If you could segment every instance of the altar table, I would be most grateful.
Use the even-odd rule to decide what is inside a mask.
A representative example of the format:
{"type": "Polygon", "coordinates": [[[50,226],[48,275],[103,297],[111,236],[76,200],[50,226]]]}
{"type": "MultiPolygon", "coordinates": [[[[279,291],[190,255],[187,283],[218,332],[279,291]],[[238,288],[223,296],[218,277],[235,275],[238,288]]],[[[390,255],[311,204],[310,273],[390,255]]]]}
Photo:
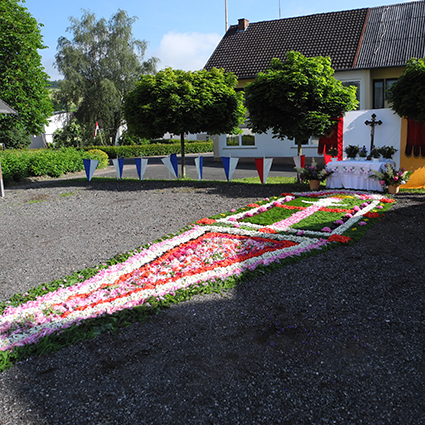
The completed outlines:
{"type": "MultiPolygon", "coordinates": [[[[344,161],[332,161],[327,164],[327,169],[335,172],[327,178],[327,188],[346,188],[382,192],[383,188],[377,179],[368,178],[372,170],[379,171],[380,167],[386,162],[365,161],[348,160],[344,161]]],[[[395,162],[390,160],[385,161],[395,167],[395,162]]]]}

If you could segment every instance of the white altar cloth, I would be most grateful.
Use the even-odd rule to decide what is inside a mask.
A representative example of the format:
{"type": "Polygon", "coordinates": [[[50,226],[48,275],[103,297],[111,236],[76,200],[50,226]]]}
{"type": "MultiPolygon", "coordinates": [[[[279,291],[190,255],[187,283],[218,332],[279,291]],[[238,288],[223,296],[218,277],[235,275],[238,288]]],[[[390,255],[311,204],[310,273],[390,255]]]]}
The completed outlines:
{"type": "MultiPolygon", "coordinates": [[[[327,188],[346,188],[382,192],[383,188],[377,179],[368,178],[372,170],[378,171],[385,162],[347,160],[345,161],[332,161],[327,164],[327,169],[334,172],[332,175],[327,178],[327,188]]],[[[395,166],[394,161],[388,161],[391,165],[395,166]]]]}

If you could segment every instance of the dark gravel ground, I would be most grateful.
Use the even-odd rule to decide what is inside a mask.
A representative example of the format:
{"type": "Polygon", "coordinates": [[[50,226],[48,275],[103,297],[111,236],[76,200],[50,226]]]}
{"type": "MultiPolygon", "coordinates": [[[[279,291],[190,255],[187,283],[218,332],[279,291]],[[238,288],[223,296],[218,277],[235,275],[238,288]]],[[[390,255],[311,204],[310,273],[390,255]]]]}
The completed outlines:
{"type": "MultiPolygon", "coordinates": [[[[401,194],[388,214],[356,246],[342,246],[245,283],[224,294],[198,297],[164,311],[146,323],[134,324],[117,335],[106,334],[61,350],[57,353],[29,359],[0,374],[0,424],[420,424],[425,423],[424,296],[425,268],[424,251],[425,229],[425,195],[401,194]]],[[[223,184],[159,182],[76,182],[72,180],[9,190],[0,202],[0,299],[7,299],[14,293],[99,263],[120,252],[130,250],[174,231],[197,219],[243,205],[266,196],[278,195],[283,189],[275,186],[223,184]]]]}

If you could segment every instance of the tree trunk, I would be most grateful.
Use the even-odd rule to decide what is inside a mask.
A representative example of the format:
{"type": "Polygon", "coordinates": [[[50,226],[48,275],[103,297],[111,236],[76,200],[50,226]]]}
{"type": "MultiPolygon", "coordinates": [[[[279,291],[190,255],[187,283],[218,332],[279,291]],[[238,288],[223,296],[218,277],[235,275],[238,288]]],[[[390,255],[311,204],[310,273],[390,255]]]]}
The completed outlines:
{"type": "Polygon", "coordinates": [[[184,137],[184,133],[181,133],[180,137],[181,145],[181,176],[183,179],[186,175],[185,153],[184,137]]]}
{"type": "Polygon", "coordinates": [[[298,139],[297,144],[297,154],[300,158],[302,154],[302,146],[301,141],[302,140],[298,139]]]}

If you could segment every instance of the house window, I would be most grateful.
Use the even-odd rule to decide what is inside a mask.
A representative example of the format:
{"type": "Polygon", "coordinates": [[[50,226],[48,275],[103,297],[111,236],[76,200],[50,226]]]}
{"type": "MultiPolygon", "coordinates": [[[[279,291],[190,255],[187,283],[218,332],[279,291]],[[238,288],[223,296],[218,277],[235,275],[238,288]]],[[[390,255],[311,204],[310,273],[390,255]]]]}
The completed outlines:
{"type": "Polygon", "coordinates": [[[241,136],[237,135],[226,136],[226,146],[239,146],[239,141],[240,137],[241,136]]]}
{"type": "Polygon", "coordinates": [[[226,146],[229,147],[244,147],[255,146],[255,135],[251,134],[241,134],[239,135],[227,135],[226,138],[226,146]]]}
{"type": "Polygon", "coordinates": [[[255,146],[255,136],[253,135],[248,134],[245,134],[241,135],[241,142],[242,146],[255,146]]]}
{"type": "MultiPolygon", "coordinates": [[[[301,145],[304,146],[317,146],[319,142],[319,138],[317,137],[310,136],[310,138],[302,140],[301,141],[301,145]]],[[[298,144],[296,139],[293,139],[294,146],[297,146],[298,144]]]]}
{"type": "Polygon", "coordinates": [[[354,86],[357,88],[356,93],[356,100],[359,102],[357,108],[355,109],[359,109],[360,107],[360,81],[342,81],[342,85],[345,87],[354,86]]]}
{"type": "Polygon", "coordinates": [[[390,87],[398,80],[396,79],[380,79],[373,81],[373,109],[379,109],[389,107],[387,99],[387,92],[390,87]]]}

